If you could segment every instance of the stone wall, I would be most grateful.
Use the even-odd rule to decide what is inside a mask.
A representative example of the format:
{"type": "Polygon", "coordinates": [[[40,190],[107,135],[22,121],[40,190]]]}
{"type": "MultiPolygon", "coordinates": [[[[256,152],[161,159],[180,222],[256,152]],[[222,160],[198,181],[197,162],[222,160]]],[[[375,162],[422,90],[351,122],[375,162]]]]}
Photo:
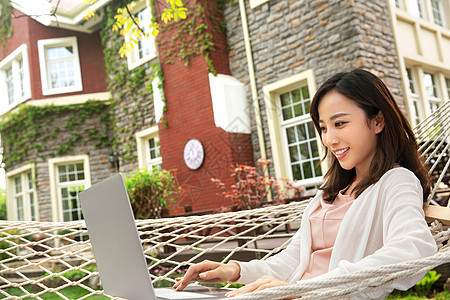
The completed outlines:
{"type": "Polygon", "coordinates": [[[141,65],[129,71],[126,57],[122,58],[119,54],[119,49],[123,42],[123,37],[116,32],[111,31],[111,26],[108,22],[114,17],[116,9],[123,6],[122,1],[113,1],[112,5],[105,18],[109,18],[100,33],[103,41],[106,63],[108,89],[111,93],[113,101],[114,129],[114,137],[115,141],[114,148],[118,153],[120,157],[120,172],[127,173],[138,170],[137,147],[135,133],[156,125],[154,110],[153,93],[151,85],[151,78],[155,77],[152,75],[159,66],[159,60],[156,58],[141,65]]]}
{"type": "Polygon", "coordinates": [[[136,77],[141,77],[133,88],[122,87],[118,90],[113,88],[111,91],[114,102],[113,109],[115,124],[114,131],[115,137],[115,141],[120,158],[120,172],[129,173],[138,169],[137,149],[135,133],[141,131],[147,128],[157,125],[155,121],[153,96],[150,88],[151,84],[150,79],[153,69],[148,62],[138,70],[129,73],[130,77],[137,79],[136,77]]]}
{"type": "MultiPolygon", "coordinates": [[[[270,159],[272,155],[267,122],[266,107],[263,97],[262,88],[266,85],[294,75],[306,70],[313,69],[318,86],[335,73],[356,68],[365,68],[380,76],[387,83],[403,110],[404,109],[401,86],[394,41],[386,1],[364,1],[358,0],[336,1],[312,1],[272,0],[251,10],[246,0],[246,6],[259,101],[261,111],[267,154],[270,159]]],[[[249,102],[251,95],[241,18],[237,1],[235,0],[228,3],[224,13],[227,27],[231,74],[246,85],[249,102]]],[[[253,146],[255,150],[255,158],[261,157],[256,132],[256,125],[252,108],[253,146]]]]}

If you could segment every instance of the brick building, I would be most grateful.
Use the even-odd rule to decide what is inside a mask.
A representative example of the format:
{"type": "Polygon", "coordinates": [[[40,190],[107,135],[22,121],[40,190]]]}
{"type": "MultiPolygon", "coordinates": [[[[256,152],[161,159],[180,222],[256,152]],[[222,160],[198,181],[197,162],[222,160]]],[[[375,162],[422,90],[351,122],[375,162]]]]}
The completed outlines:
{"type": "MultiPolygon", "coordinates": [[[[112,17],[120,1],[100,1],[95,4],[99,15],[88,22],[80,21],[80,16],[87,7],[65,0],[58,9],[59,18],[12,17],[13,34],[2,48],[0,67],[2,82],[0,110],[4,120],[24,107],[52,103],[65,109],[52,108],[53,117],[46,116],[27,151],[7,165],[7,186],[8,218],[64,221],[80,218],[75,192],[107,177],[117,171],[117,166],[109,163],[118,160],[120,171],[125,173],[158,165],[173,171],[184,193],[171,207],[171,214],[179,214],[191,208],[194,212],[210,211],[229,204],[219,195],[210,178],[218,178],[230,184],[230,167],[237,163],[253,164],[260,156],[273,160],[270,171],[272,176],[299,180],[298,184],[310,188],[318,185],[325,170],[314,166],[320,158],[320,146],[308,114],[309,102],[317,87],[330,76],[339,71],[364,68],[381,77],[390,88],[400,106],[414,125],[450,98],[450,0],[354,1],[303,1],[281,0],[217,1],[213,0],[191,1],[186,5],[193,15],[186,20],[163,28],[156,41],[152,38],[145,39],[133,50],[125,61],[116,53],[123,40],[110,29],[112,17]],[[51,69],[50,48],[55,50],[56,60],[64,60],[68,51],[59,52],[54,49],[65,49],[76,56],[72,61],[80,66],[73,81],[60,83],[64,87],[52,90],[51,69]],[[77,121],[74,129],[74,117],[87,110],[92,113],[77,121]],[[23,94],[17,95],[21,83],[28,87],[23,94]],[[105,121],[105,110],[113,116],[110,122],[105,121]]],[[[160,4],[150,5],[144,0],[133,3],[131,11],[145,25],[152,15],[161,13],[160,4]]],[[[14,15],[36,15],[20,1],[14,1],[14,15]]],[[[12,132],[2,132],[2,143],[12,132]]],[[[5,157],[12,156],[5,145],[5,157]]],[[[59,75],[66,66],[54,70],[59,75]]]]}

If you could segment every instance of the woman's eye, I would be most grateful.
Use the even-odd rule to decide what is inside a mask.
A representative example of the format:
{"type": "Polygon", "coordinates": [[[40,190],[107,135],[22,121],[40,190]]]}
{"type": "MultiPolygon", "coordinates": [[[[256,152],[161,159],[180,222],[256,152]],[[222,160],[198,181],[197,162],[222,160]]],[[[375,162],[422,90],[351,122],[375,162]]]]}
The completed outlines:
{"type": "Polygon", "coordinates": [[[320,127],[319,130],[321,132],[323,132],[327,129],[324,127],[320,127]]]}
{"type": "Polygon", "coordinates": [[[336,122],[335,125],[337,127],[339,127],[345,124],[345,122],[336,122]]]}

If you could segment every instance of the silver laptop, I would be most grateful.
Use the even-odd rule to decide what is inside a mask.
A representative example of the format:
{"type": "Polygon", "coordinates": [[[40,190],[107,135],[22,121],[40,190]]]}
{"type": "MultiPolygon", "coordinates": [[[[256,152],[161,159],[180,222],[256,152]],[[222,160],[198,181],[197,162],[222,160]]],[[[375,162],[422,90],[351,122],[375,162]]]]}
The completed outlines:
{"type": "Polygon", "coordinates": [[[181,293],[172,288],[154,288],[152,284],[151,279],[128,196],[122,174],[117,174],[79,193],[80,202],[104,291],[110,295],[125,298],[131,300],[182,299],[214,299],[223,298],[228,289],[210,289],[199,286],[189,286],[181,293]]]}

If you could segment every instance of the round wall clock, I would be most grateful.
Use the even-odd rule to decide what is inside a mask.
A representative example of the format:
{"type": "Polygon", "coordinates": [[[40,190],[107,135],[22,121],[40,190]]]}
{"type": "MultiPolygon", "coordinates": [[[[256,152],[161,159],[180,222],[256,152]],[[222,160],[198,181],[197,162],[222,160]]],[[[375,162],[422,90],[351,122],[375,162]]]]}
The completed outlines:
{"type": "Polygon", "coordinates": [[[184,147],[183,155],[185,163],[190,170],[196,170],[200,168],[204,160],[204,151],[203,147],[201,143],[198,139],[189,139],[191,140],[187,141],[184,147]]]}

